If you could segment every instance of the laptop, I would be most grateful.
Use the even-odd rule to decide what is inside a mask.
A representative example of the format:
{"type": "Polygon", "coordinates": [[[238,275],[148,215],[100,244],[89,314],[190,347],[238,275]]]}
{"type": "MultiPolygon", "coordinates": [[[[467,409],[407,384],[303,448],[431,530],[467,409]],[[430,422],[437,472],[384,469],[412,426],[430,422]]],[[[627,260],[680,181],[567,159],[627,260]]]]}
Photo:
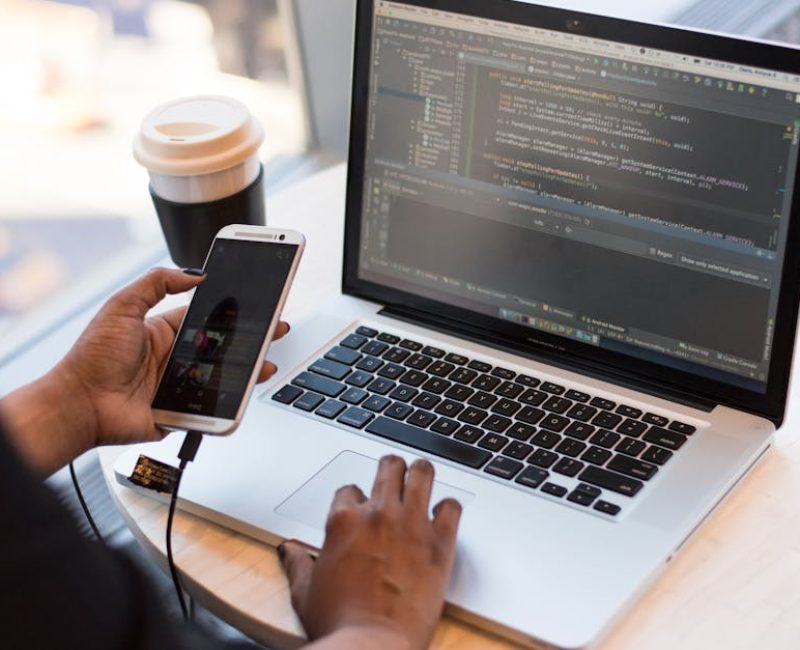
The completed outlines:
{"type": "MultiPolygon", "coordinates": [[[[800,56],[785,47],[498,0],[360,0],[358,4],[342,294],[272,348],[282,374],[252,402],[241,428],[230,439],[209,439],[181,487],[182,507],[269,543],[293,537],[320,546],[325,518],[335,488],[353,482],[368,490],[381,455],[431,459],[438,471],[433,500],[452,495],[465,504],[456,565],[447,597],[449,614],[524,645],[587,648],[597,643],[734,487],[766,453],[784,416],[796,326],[800,273],[796,188],[800,134],[800,56]]],[[[115,468],[122,483],[140,451],[173,463],[180,440],[169,439],[125,454],[115,468]]]]}

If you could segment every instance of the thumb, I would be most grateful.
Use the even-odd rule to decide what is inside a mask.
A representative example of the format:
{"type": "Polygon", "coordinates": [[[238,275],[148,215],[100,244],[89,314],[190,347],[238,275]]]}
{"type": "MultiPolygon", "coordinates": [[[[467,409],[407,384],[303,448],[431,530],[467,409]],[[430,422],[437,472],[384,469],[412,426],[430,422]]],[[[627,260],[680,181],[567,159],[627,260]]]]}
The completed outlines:
{"type": "Polygon", "coordinates": [[[302,620],[305,614],[305,607],[310,586],[312,573],[314,568],[314,559],[302,545],[289,541],[278,547],[278,551],[289,582],[292,603],[293,607],[302,620]]]}
{"type": "Polygon", "coordinates": [[[136,316],[144,318],[150,309],[154,307],[168,294],[175,294],[182,293],[196,287],[203,282],[206,276],[197,276],[188,274],[181,271],[162,268],[155,268],[116,294],[111,301],[129,308],[133,309],[136,316]]]}

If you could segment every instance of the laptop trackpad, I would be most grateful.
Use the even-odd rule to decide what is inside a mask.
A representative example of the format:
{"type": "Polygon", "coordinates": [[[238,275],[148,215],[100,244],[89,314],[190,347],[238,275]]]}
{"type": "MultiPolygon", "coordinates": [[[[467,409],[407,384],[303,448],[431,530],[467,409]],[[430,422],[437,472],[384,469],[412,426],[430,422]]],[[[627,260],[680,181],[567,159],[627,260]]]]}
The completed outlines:
{"type": "MultiPolygon", "coordinates": [[[[281,515],[320,530],[324,530],[330,506],[337,489],[345,485],[355,484],[369,497],[378,466],[377,460],[349,451],[344,451],[337,456],[277,507],[275,512],[281,515]]],[[[432,507],[444,498],[456,498],[464,508],[473,500],[475,495],[450,485],[434,481],[431,502],[432,507]]]]}

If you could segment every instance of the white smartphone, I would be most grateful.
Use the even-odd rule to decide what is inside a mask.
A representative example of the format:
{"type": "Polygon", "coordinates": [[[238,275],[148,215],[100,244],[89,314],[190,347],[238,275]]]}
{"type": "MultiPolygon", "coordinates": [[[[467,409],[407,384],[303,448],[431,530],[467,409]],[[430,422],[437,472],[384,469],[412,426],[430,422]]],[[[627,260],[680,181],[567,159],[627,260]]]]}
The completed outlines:
{"type": "Polygon", "coordinates": [[[305,246],[304,236],[294,231],[254,226],[233,225],[224,228],[217,234],[205,262],[206,279],[196,290],[175,340],[152,404],[155,422],[164,428],[178,430],[193,430],[216,435],[228,435],[238,427],[258,377],[305,246]]]}

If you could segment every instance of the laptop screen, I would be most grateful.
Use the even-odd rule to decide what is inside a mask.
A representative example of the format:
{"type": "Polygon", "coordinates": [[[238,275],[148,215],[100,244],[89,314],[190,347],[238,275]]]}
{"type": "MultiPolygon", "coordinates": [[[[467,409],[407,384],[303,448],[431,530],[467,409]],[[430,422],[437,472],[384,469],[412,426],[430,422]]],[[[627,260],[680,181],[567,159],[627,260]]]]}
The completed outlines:
{"type": "Polygon", "coordinates": [[[766,392],[799,150],[800,122],[800,77],[724,61],[396,2],[375,0],[357,273],[359,279],[523,327],[530,342],[551,341],[553,336],[760,393],[766,392]]]}

